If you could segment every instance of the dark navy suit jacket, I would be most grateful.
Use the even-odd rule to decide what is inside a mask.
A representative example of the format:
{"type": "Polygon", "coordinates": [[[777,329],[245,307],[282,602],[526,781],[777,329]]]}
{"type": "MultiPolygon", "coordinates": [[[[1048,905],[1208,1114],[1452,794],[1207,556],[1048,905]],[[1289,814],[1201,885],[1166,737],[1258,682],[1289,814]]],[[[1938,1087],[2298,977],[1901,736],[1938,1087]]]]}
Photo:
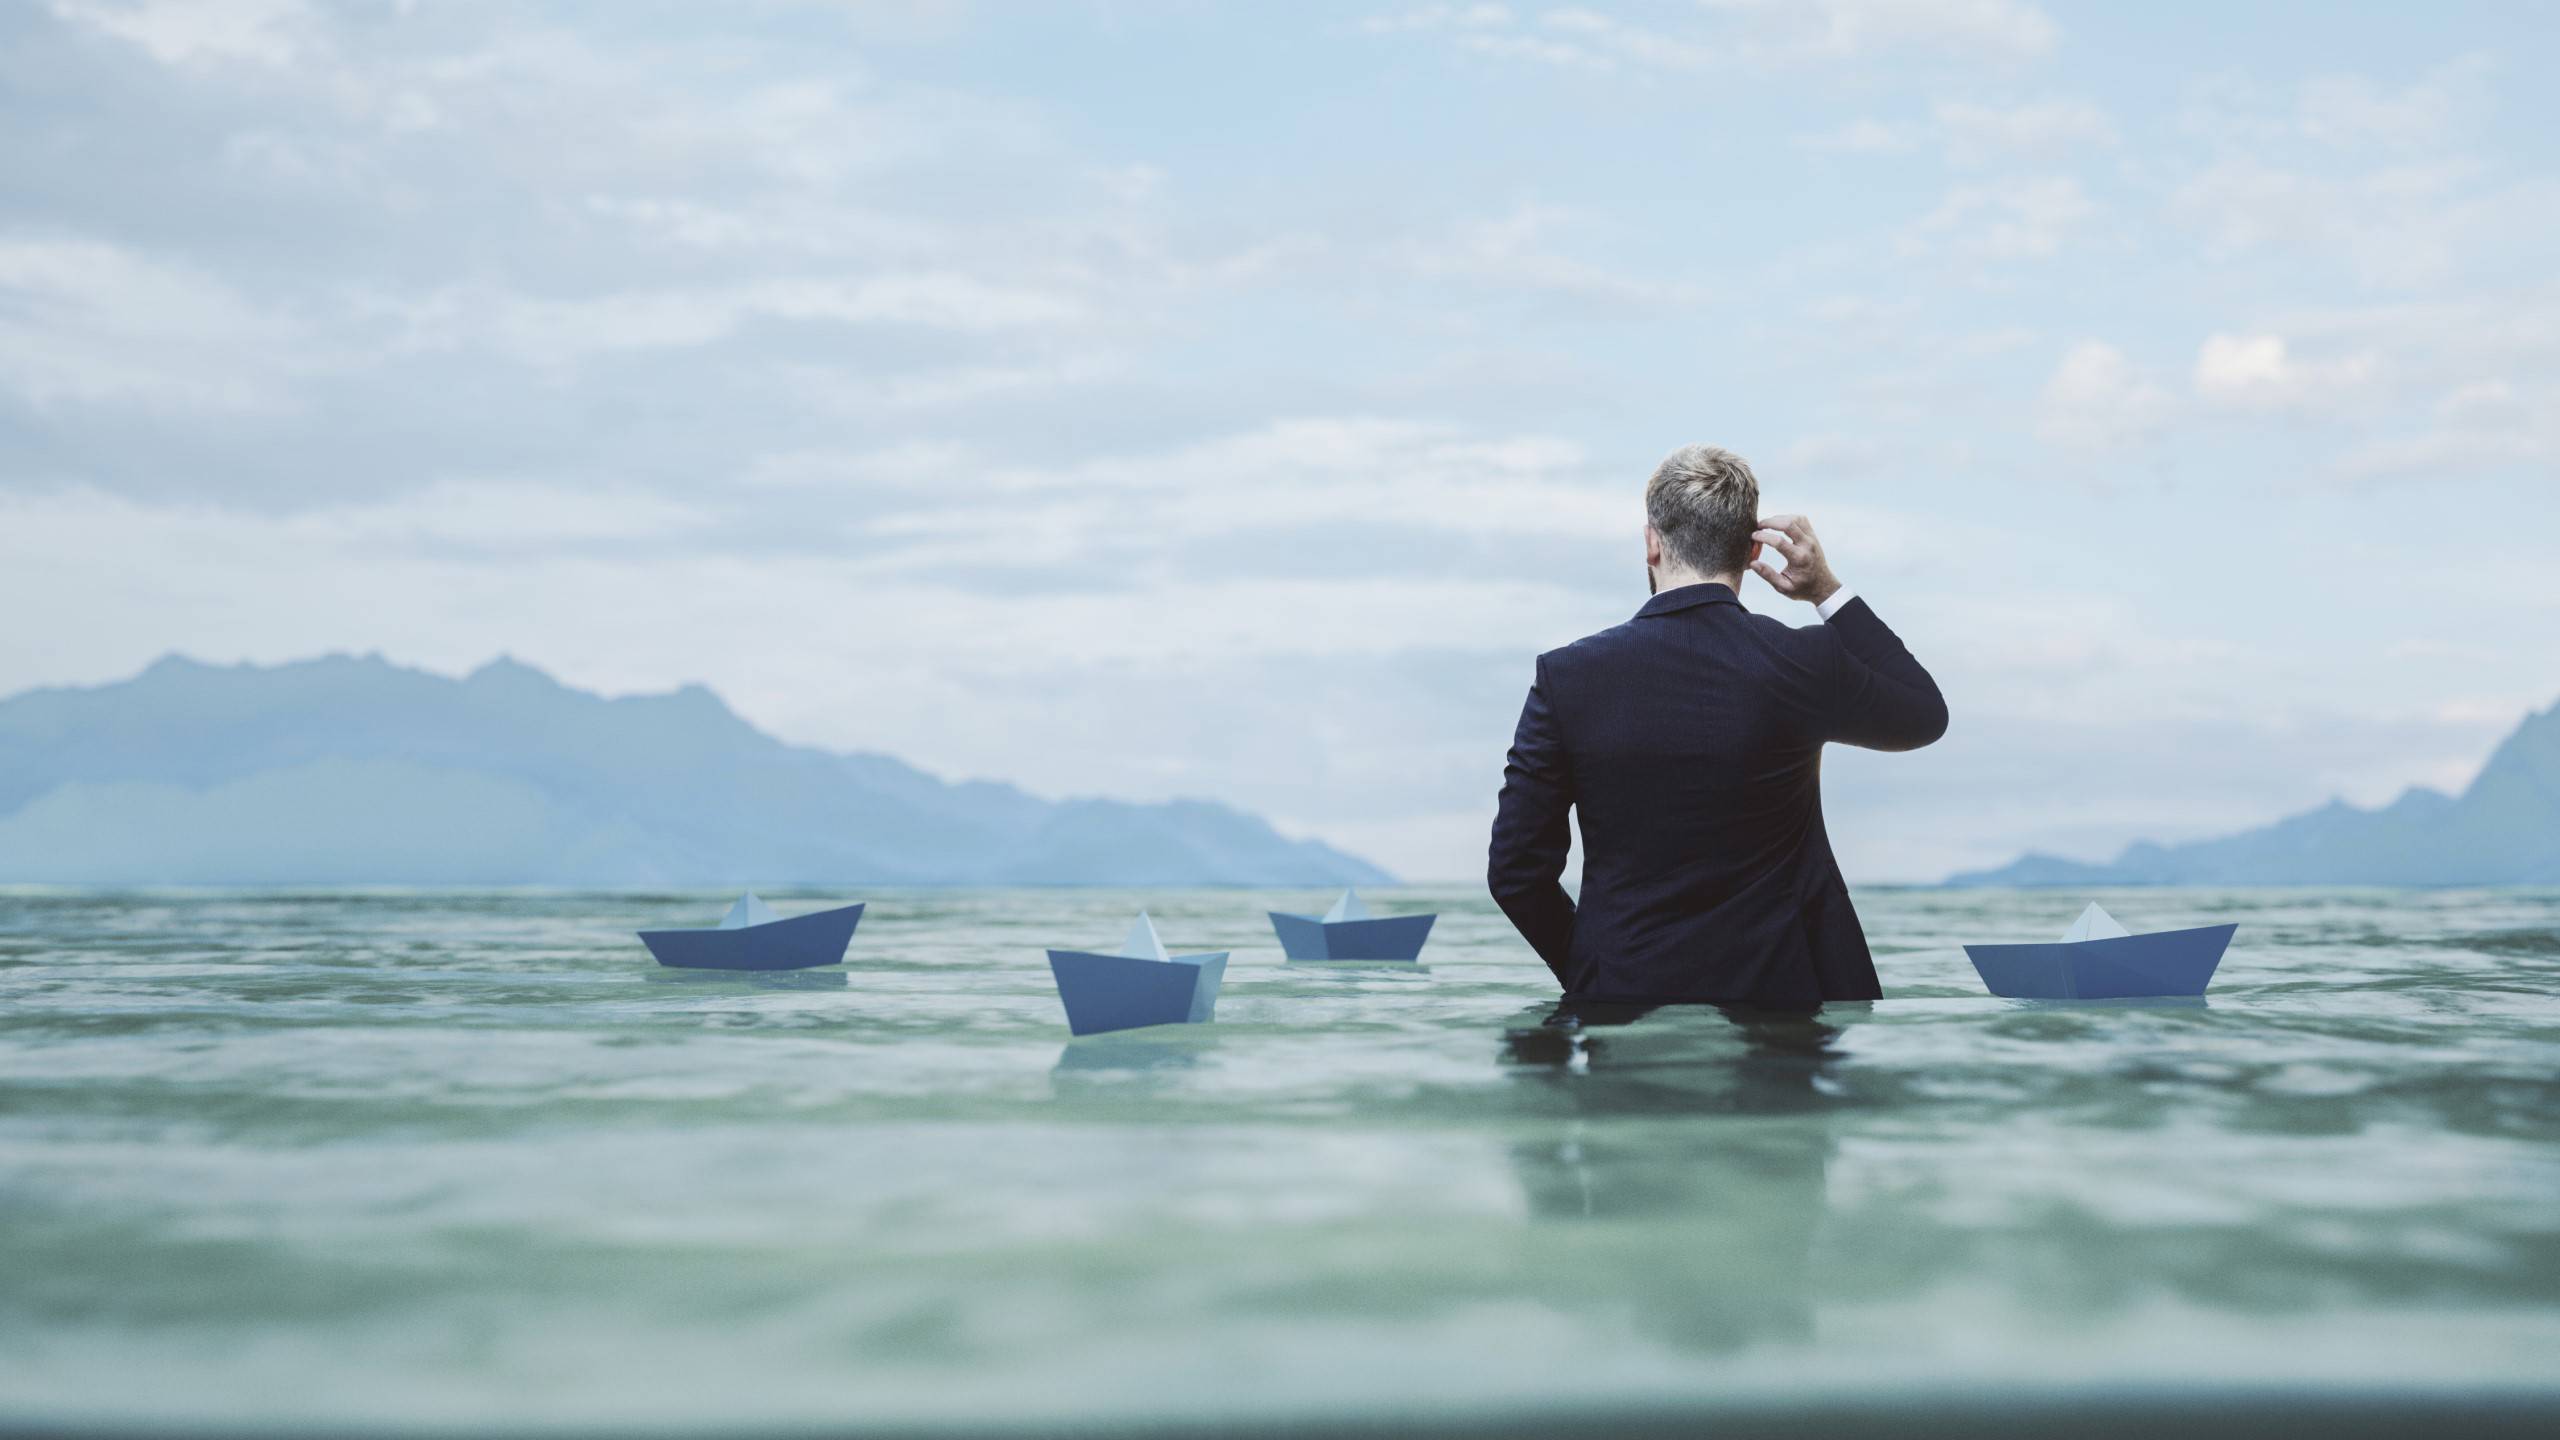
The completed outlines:
{"type": "Polygon", "coordinates": [[[1488,880],[1495,899],[1571,996],[1607,1000],[1696,1000],[1792,1007],[1881,996],[1874,965],[1824,830],[1819,783],[1822,746],[1835,741],[1880,750],[1918,749],[1943,735],[1948,713],[1934,681],[1862,599],[1853,599],[1820,625],[1798,628],[1746,611],[1726,585],[1701,583],[1656,594],[1630,621],[1541,656],[1510,752],[1492,836],[1488,880]],[[1577,808],[1586,849],[1579,904],[1561,885],[1577,808]]]}

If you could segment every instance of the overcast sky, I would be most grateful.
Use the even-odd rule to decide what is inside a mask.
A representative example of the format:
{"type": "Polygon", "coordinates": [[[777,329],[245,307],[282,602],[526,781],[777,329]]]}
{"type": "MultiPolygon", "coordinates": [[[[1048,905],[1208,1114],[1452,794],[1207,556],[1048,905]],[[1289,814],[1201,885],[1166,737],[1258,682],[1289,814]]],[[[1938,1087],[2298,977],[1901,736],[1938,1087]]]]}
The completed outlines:
{"type": "MultiPolygon", "coordinates": [[[[1954,729],[1920,756],[1835,755],[1827,804],[1852,880],[1926,879],[2037,847],[2083,856],[2466,779],[2500,735],[2560,690],[2560,314],[2557,29],[2535,6],[2043,6],[2010,0],[1514,5],[303,3],[293,0],[30,0],[0,9],[0,691],[120,678],[171,649],[222,662],[361,650],[455,674],[503,652],[616,694],[703,681],[776,734],[1060,794],[1219,797],[1425,878],[1477,876],[1504,747],[1537,652],[1624,618],[1642,601],[1639,487],[1660,454],[1691,440],[1737,448],[1943,682],[1954,729]]],[[[1813,623],[1753,581],[1745,603],[1813,623]]]]}

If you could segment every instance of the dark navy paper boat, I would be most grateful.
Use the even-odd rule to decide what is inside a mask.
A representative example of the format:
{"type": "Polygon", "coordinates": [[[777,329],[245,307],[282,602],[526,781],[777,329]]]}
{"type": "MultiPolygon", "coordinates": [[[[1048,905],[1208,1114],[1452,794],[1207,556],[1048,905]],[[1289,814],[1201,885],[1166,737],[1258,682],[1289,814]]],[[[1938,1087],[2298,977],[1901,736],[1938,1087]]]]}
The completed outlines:
{"type": "Polygon", "coordinates": [[[2058,943],[1973,945],[1963,947],[1991,993],[2000,997],[2084,1000],[2202,996],[2238,926],[2232,924],[2132,935],[2093,902],[2058,943]]]}
{"type": "Polygon", "coordinates": [[[865,907],[858,904],[785,919],[778,918],[766,903],[751,891],[740,898],[715,928],[642,931],[639,936],[662,965],[680,968],[765,971],[809,968],[841,962],[865,907]]]}
{"type": "Polygon", "coordinates": [[[1074,1036],[1164,1024],[1211,1021],[1228,954],[1224,952],[1171,956],[1162,943],[1148,914],[1140,912],[1117,953],[1050,949],[1047,957],[1074,1036]]]}
{"type": "Polygon", "coordinates": [[[1295,961],[1415,962],[1437,917],[1433,914],[1373,918],[1353,890],[1347,890],[1322,917],[1276,912],[1267,912],[1288,959],[1295,961]]]}

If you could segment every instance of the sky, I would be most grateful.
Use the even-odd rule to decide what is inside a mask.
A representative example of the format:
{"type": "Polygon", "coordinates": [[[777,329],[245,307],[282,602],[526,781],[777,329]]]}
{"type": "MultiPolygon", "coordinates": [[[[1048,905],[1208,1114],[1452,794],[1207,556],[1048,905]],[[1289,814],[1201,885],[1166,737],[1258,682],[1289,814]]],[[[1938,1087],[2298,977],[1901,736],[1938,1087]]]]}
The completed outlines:
{"type": "MultiPolygon", "coordinates": [[[[1752,459],[1769,509],[1810,514],[1833,562],[1937,675],[1954,713],[1947,740],[1913,756],[1832,752],[1825,805],[1852,882],[1921,881],[2039,849],[2083,858],[2467,780],[2502,734],[2560,693],[2560,277],[2559,22],[2531,5],[2088,5],[1966,0],[1628,4],[321,3],[317,0],[15,0],[0,7],[0,628],[0,691],[120,679],[167,652],[262,663],[351,650],[457,675],[503,652],[609,694],[704,683],[776,735],[1061,795],[1219,798],[1426,880],[1477,877],[1506,744],[1537,653],[1627,618],[1641,602],[1641,485],[1662,454],[1704,440],[1752,459]]],[[[1752,580],[1752,609],[1817,623],[1752,580]]]]}

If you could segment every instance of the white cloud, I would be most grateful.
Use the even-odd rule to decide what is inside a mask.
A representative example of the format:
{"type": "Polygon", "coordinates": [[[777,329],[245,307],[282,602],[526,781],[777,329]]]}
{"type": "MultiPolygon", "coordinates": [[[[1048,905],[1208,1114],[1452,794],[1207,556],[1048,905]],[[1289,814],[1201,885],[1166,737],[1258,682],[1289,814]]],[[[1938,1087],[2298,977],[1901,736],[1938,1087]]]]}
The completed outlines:
{"type": "Polygon", "coordinates": [[[2240,336],[2214,335],[2202,344],[2195,369],[2196,388],[2209,394],[2231,394],[2283,385],[2289,381],[2285,342],[2278,336],[2240,336]]]}
{"type": "Polygon", "coordinates": [[[1531,15],[1502,5],[1429,5],[1367,17],[1354,28],[1376,35],[1428,33],[1445,36],[1462,50],[1570,69],[1708,73],[1720,67],[1760,67],[1839,63],[1915,51],[1945,54],[1965,60],[2005,63],[2040,58],[2052,50],[2059,31],[2039,7],[2015,0],[1702,0],[1703,17],[1684,33],[1632,23],[1590,6],[1548,7],[1531,15]]]}
{"type": "Polygon", "coordinates": [[[1781,454],[1781,466],[1774,469],[1772,479],[1777,474],[1834,478],[1848,478],[1872,473],[1883,467],[1893,452],[1885,443],[1865,435],[1809,435],[1790,444],[1781,454]]]}
{"type": "Polygon", "coordinates": [[[85,239],[0,236],[0,384],[39,407],[132,403],[155,409],[206,412],[270,412],[288,407],[294,374],[320,361],[300,327],[191,267],[160,261],[120,246],[85,239]]]}
{"type": "Polygon", "coordinates": [[[1236,544],[1257,536],[1318,531],[1377,540],[1404,530],[1454,539],[1486,537],[1607,541],[1636,533],[1634,488],[1624,480],[1595,476],[1579,446],[1535,434],[1487,438],[1446,424],[1358,416],[1295,418],[1158,452],[1118,456],[1058,467],[1029,467],[994,456],[934,457],[969,474],[970,487],[944,502],[876,518],[864,527],[868,534],[899,539],[892,563],[903,569],[933,570],[985,533],[1018,533],[1025,557],[1065,563],[1106,550],[1171,565],[1206,541],[1236,544]]]}
{"type": "Polygon", "coordinates": [[[1556,7],[1525,17],[1502,5],[1441,5],[1369,17],[1357,27],[1370,34],[1435,33],[1447,35],[1459,48],[1474,53],[1568,69],[1607,71],[1624,64],[1644,69],[1703,70],[1718,57],[1707,47],[1582,7],[1556,7]]]}
{"type": "Polygon", "coordinates": [[[303,0],[51,0],[53,13],[137,46],[163,65],[196,65],[241,62],[270,67],[289,66],[311,46],[312,16],[303,0]]]}
{"type": "Polygon", "coordinates": [[[2422,421],[2358,445],[2340,459],[2335,472],[2349,482],[2401,479],[2440,483],[2468,481],[2521,468],[2534,471],[2542,484],[2560,473],[2560,385],[2546,381],[2531,392],[2506,379],[2464,383],[2440,397],[2422,421]]]}
{"type": "Polygon", "coordinates": [[[1863,117],[1828,131],[1801,137],[1796,142],[1805,148],[1851,154],[1881,155],[1909,153],[1918,147],[1919,139],[1912,128],[1863,117]]]}
{"type": "MultiPolygon", "coordinates": [[[[241,635],[256,635],[255,653],[281,657],[386,644],[457,666],[526,644],[525,615],[549,616],[545,647],[559,654],[696,659],[736,652],[740,635],[764,635],[774,662],[798,667],[811,652],[888,664],[898,671],[1071,672],[1078,665],[1142,663],[1188,652],[1227,657],[1387,655],[1442,646],[1504,646],[1553,628],[1559,589],[1535,578],[1400,575],[1357,579],[1131,574],[1130,584],[1023,600],[916,571],[902,577],[866,567],[859,540],[750,557],[721,548],[668,543],[698,531],[699,515],[657,503],[634,514],[627,496],[554,487],[473,483],[410,499],[276,517],[209,504],[145,505],[87,491],[0,495],[0,599],[26,613],[51,594],[92,592],[74,573],[111,552],[133,571],[83,636],[115,665],[135,665],[168,648],[238,654],[241,635]],[[604,543],[529,570],[510,554],[521,543],[555,539],[604,543]],[[899,615],[897,626],[775,627],[775,615],[899,615]]],[[[22,635],[12,652],[50,644],[42,635],[22,635]]]]}
{"type": "Polygon", "coordinates": [[[2297,101],[2297,127],[2307,139],[2340,147],[2417,147],[2440,143],[2454,133],[2467,114],[2477,108],[2490,65],[2486,57],[2470,57],[2436,69],[2415,83],[2395,91],[2361,76],[2327,77],[2304,82],[2297,101]]]}
{"type": "Polygon", "coordinates": [[[2517,468],[2560,464],[2560,350],[2560,294],[2540,285],[2472,298],[2316,308],[2270,314],[2249,329],[2214,332],[2199,346],[2190,378],[2195,398],[2223,414],[2287,416],[2317,414],[2329,423],[2320,434],[2333,448],[2312,471],[2352,482],[2407,477],[2454,484],[2514,473],[2517,468]]]}
{"type": "Polygon", "coordinates": [[[1572,42],[1589,54],[1647,69],[1683,72],[1704,72],[1728,57],[1716,48],[1624,22],[1593,10],[1578,7],[1549,10],[1540,19],[1551,32],[1572,37],[1572,42]]]}
{"type": "Polygon", "coordinates": [[[1916,252],[1938,247],[1985,261],[2051,260],[2097,211],[2077,177],[2058,175],[1954,187],[1933,211],[1916,222],[1904,238],[1905,249],[1916,252]]]}
{"type": "Polygon", "coordinates": [[[1639,276],[1559,253],[1552,244],[1561,233],[1590,228],[1588,217],[1560,208],[1523,203],[1501,217],[1461,222],[1445,239],[1402,245],[1403,262],[1424,275],[1465,277],[1504,286],[1547,291],[1596,302],[1649,305],[1696,305],[1709,298],[1704,287],[1693,281],[1639,276]]]}
{"type": "Polygon", "coordinates": [[[1356,23],[1356,28],[1368,33],[1385,34],[1445,30],[1484,30],[1505,28],[1512,24],[1515,17],[1509,7],[1501,4],[1456,4],[1438,3],[1366,17],[1356,23]]]}
{"type": "Polygon", "coordinates": [[[384,501],[333,505],[280,518],[273,528],[290,543],[387,554],[412,553],[447,546],[490,552],[558,554],[566,548],[604,544],[619,545],[701,536],[710,530],[711,516],[696,506],[649,493],[618,490],[608,485],[539,479],[453,478],[384,501]]]}
{"type": "Polygon", "coordinates": [[[2514,162],[2474,143],[2491,100],[2492,63],[2475,55],[2437,67],[2404,89],[2353,75],[2304,81],[2287,100],[2227,78],[2188,103],[2183,128],[2211,148],[2171,191],[2169,215],[2200,238],[2208,258],[2223,263],[2251,260],[2340,268],[2364,287],[2423,291],[2500,264],[2534,266],[2540,261],[2526,239],[2560,226],[2560,188],[2544,165],[2514,162]]]}
{"type": "Polygon", "coordinates": [[[2435,66],[2405,84],[2397,86],[2357,74],[2314,76],[2274,92],[2234,73],[2213,76],[2194,87],[2180,117],[2185,131],[2234,153],[2265,156],[2286,149],[2344,152],[2363,158],[2382,152],[2410,155],[2441,152],[2453,146],[2486,115],[2497,63],[2489,54],[2469,54],[2435,66]]]}
{"type": "Polygon", "coordinates": [[[2517,378],[2524,375],[2560,376],[2560,287],[2539,276],[2533,285],[2448,293],[2431,299],[2296,308],[2276,315],[2270,328],[2335,351],[2372,351],[2391,356],[2394,373],[2422,388],[2422,400],[2444,389],[2477,381],[2517,378]]]}
{"type": "Polygon", "coordinates": [[[1461,37],[1459,43],[1462,48],[1484,55],[1533,62],[1561,69],[1604,71],[1614,68],[1611,59],[1594,49],[1571,41],[1518,32],[1471,33],[1461,37]]]}
{"type": "Polygon", "coordinates": [[[2041,7],[2018,0],[1702,0],[1707,8],[1756,22],[1760,42],[1785,55],[1839,58],[1911,49],[1936,50],[1974,59],[2001,61],[2035,60],[2053,51],[2060,30],[2041,7]]]}
{"type": "Polygon", "coordinates": [[[2137,368],[2122,351],[2101,341],[2084,339],[2067,352],[2042,391],[2038,431],[2044,438],[2064,445],[2093,450],[2143,442],[2155,438],[2173,414],[2175,399],[2166,388],[2137,368]]]}
{"type": "Polygon", "coordinates": [[[1030,361],[901,366],[885,373],[877,367],[785,362],[756,367],[796,401],[852,424],[878,420],[884,412],[939,412],[997,399],[1073,389],[1127,377],[1130,359],[1108,349],[1087,346],[1053,358],[1030,361]]]}
{"type": "Polygon", "coordinates": [[[222,154],[225,165],[284,187],[355,192],[371,181],[376,173],[369,157],[357,146],[343,140],[269,129],[254,129],[234,133],[223,142],[222,154]]]}
{"type": "Polygon", "coordinates": [[[692,348],[728,339],[753,320],[765,319],[853,326],[901,326],[974,333],[1064,326],[1087,314],[1083,300],[1066,292],[990,282],[954,271],[919,271],[771,279],[714,288],[632,290],[569,300],[480,287],[447,289],[416,300],[377,296],[375,307],[402,322],[398,348],[413,351],[485,346],[531,364],[557,367],[616,352],[692,348]]]}
{"type": "Polygon", "coordinates": [[[2360,280],[2369,285],[2417,286],[2441,279],[2455,269],[2459,251],[2476,216],[2464,198],[2473,172],[2460,162],[2396,166],[2347,177],[2319,175],[2239,159],[2218,163],[2188,179],[2171,197],[2172,214],[2199,232],[2214,255],[2231,258],[2276,248],[2318,258],[2343,257],[2360,280]]]}
{"type": "Polygon", "coordinates": [[[915,265],[943,259],[972,242],[967,229],[838,198],[823,191],[787,187],[768,193],[713,202],[680,196],[607,191],[588,194],[583,203],[589,213],[624,227],[626,233],[649,244],[744,262],[763,259],[792,264],[818,259],[847,263],[915,265]]]}
{"type": "Polygon", "coordinates": [[[2457,387],[2439,401],[2433,413],[2438,420],[2456,425],[2514,425],[2530,419],[2537,407],[2529,405],[2513,384],[2501,378],[2468,383],[2457,387]]]}
{"type": "Polygon", "coordinates": [[[957,441],[915,439],[871,450],[804,449],[775,452],[756,457],[738,479],[745,486],[776,490],[828,488],[892,491],[929,487],[959,478],[974,461],[975,452],[957,441]]]}
{"type": "Polygon", "coordinates": [[[2114,125],[2103,110],[2088,101],[2065,98],[2051,98],[2005,107],[1962,101],[1942,101],[1933,108],[1933,118],[1953,163],[1980,164],[2015,158],[2052,159],[2084,146],[2114,146],[2119,139],[2114,125]]]}
{"type": "Polygon", "coordinates": [[[2087,101],[2060,96],[2008,105],[1952,100],[1936,102],[1927,121],[1891,122],[1862,117],[1839,127],[1798,137],[1796,144],[1813,150],[1866,155],[1905,155],[1933,142],[1950,164],[1966,168],[2015,161],[2053,162],[2083,148],[2112,147],[2120,142],[2114,123],[2102,109],[2087,101]]]}
{"type": "Polygon", "coordinates": [[[2265,410],[2335,407],[2352,399],[2355,391],[2373,381],[2379,368],[2379,358],[2370,353],[2349,354],[2322,361],[2303,361],[2294,355],[2283,336],[2268,334],[2214,334],[2201,343],[2193,373],[2194,389],[2206,400],[2243,408],[2265,410]]]}

